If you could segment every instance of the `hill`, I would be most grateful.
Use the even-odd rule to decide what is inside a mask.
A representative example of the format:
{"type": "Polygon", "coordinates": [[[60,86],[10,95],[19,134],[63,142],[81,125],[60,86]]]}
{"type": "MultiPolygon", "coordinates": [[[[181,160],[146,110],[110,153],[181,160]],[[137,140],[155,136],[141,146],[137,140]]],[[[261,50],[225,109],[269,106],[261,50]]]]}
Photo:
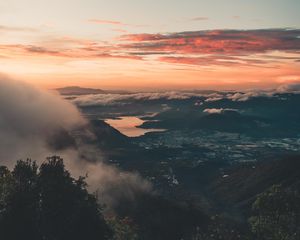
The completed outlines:
{"type": "Polygon", "coordinates": [[[300,186],[300,175],[299,171],[300,165],[300,156],[290,156],[276,160],[271,160],[254,164],[240,165],[228,170],[225,174],[226,177],[221,176],[212,181],[207,188],[207,191],[211,193],[214,199],[221,205],[226,208],[235,208],[242,209],[246,214],[250,209],[250,207],[257,195],[265,191],[273,185],[281,185],[287,189],[294,189],[300,186]]]}
{"type": "Polygon", "coordinates": [[[80,87],[76,86],[71,86],[67,87],[59,88],[55,89],[57,91],[62,95],[78,95],[95,94],[102,94],[106,93],[105,91],[101,89],[85,88],[80,87]]]}

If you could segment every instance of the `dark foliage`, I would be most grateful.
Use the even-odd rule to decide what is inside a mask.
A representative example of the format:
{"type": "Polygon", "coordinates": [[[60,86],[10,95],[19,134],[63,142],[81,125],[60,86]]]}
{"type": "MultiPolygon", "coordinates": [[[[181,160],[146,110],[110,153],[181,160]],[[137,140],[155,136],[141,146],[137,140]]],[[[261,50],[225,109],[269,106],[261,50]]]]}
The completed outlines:
{"type": "Polygon", "coordinates": [[[258,196],[256,200],[252,205],[253,215],[249,220],[253,231],[256,235],[256,239],[263,240],[298,240],[300,233],[300,195],[297,190],[285,189],[279,185],[275,185],[263,193],[258,196]]]}
{"type": "Polygon", "coordinates": [[[300,160],[299,156],[295,156],[286,156],[281,159],[276,160],[264,161],[263,162],[240,165],[231,168],[226,171],[227,178],[220,177],[212,181],[207,189],[215,198],[219,200],[217,203],[222,205],[227,208],[233,208],[238,207],[238,211],[240,211],[247,217],[251,211],[251,205],[255,200],[257,195],[266,191],[273,185],[281,185],[285,188],[294,188],[300,185],[300,174],[299,170],[300,166],[300,160]]]}
{"type": "Polygon", "coordinates": [[[137,226],[137,231],[140,239],[147,240],[172,240],[191,239],[195,229],[200,226],[201,230],[206,229],[210,220],[205,214],[194,206],[166,199],[161,196],[153,194],[141,194],[135,199],[134,203],[130,202],[123,202],[115,209],[118,215],[122,217],[130,217],[137,226]]]}
{"type": "Polygon", "coordinates": [[[89,239],[94,240],[107,239],[111,236],[111,232],[102,215],[100,207],[95,196],[88,193],[86,187],[85,178],[73,179],[65,168],[61,158],[55,156],[50,158],[39,167],[35,163],[30,160],[24,161],[18,161],[15,167],[11,172],[5,167],[0,167],[0,225],[1,239],[10,240],[28,239],[33,240],[69,240],[89,239]]]}

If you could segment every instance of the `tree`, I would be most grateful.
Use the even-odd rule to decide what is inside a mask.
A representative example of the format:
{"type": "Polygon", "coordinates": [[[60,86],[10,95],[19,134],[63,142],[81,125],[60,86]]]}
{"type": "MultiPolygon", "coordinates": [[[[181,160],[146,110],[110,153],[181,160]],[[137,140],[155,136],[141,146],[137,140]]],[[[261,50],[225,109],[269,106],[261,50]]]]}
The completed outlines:
{"type": "Polygon", "coordinates": [[[300,196],[297,191],[285,190],[282,186],[278,185],[273,185],[270,189],[258,196],[252,207],[253,212],[253,216],[249,220],[252,230],[256,235],[258,239],[269,240],[294,240],[299,239],[300,233],[300,196]]]}
{"type": "Polygon", "coordinates": [[[11,173],[7,168],[2,168],[2,174],[0,174],[0,182],[2,191],[0,192],[2,201],[1,208],[1,235],[6,237],[4,239],[20,239],[26,236],[30,236],[32,240],[36,240],[39,239],[38,223],[38,199],[37,176],[37,167],[35,163],[30,160],[18,161],[11,173]]]}
{"type": "Polygon", "coordinates": [[[197,227],[195,232],[192,238],[192,240],[216,240],[214,239],[222,240],[234,240],[245,239],[245,236],[241,234],[236,225],[219,215],[215,215],[210,218],[208,225],[204,229],[199,227],[197,227]]]}
{"type": "Polygon", "coordinates": [[[69,240],[89,239],[94,240],[108,239],[111,235],[111,231],[104,219],[102,214],[102,210],[94,194],[88,194],[86,180],[81,177],[77,179],[72,178],[70,174],[64,167],[63,160],[59,157],[55,156],[50,158],[38,168],[35,162],[30,160],[24,161],[18,161],[12,172],[4,167],[0,167],[0,226],[1,238],[8,240],[30,239],[31,240],[69,240]]]}
{"type": "Polygon", "coordinates": [[[137,228],[136,226],[131,219],[127,217],[119,219],[120,218],[113,217],[115,218],[110,218],[108,221],[112,228],[114,232],[114,236],[113,236],[112,240],[136,240],[140,239],[138,236],[137,231],[138,233],[137,228]]]}

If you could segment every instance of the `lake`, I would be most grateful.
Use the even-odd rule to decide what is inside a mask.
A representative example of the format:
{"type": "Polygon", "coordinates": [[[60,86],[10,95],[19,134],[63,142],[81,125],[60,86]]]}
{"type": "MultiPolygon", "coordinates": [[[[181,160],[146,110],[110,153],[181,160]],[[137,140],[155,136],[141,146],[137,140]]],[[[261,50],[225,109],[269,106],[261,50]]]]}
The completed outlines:
{"type": "Polygon", "coordinates": [[[122,133],[123,134],[129,137],[138,137],[143,135],[149,132],[161,132],[166,130],[164,129],[147,129],[139,128],[137,127],[141,125],[146,121],[134,116],[125,116],[114,119],[106,119],[105,122],[122,133]]]}

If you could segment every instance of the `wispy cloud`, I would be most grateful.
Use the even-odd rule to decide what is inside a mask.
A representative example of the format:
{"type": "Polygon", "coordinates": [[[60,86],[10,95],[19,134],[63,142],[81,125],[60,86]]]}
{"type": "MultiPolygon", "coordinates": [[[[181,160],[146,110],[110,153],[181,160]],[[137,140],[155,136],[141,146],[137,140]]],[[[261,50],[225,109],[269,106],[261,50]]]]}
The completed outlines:
{"type": "Polygon", "coordinates": [[[119,21],[106,20],[98,19],[90,19],[87,21],[98,24],[102,24],[117,25],[121,25],[123,26],[128,25],[119,21]]]}
{"type": "Polygon", "coordinates": [[[233,15],[235,16],[232,16],[232,18],[237,20],[241,19],[241,16],[237,15],[233,15]]]}
{"type": "Polygon", "coordinates": [[[205,21],[210,19],[207,17],[205,17],[201,16],[203,17],[199,16],[201,17],[196,17],[189,19],[192,21],[205,21]]]}
{"type": "Polygon", "coordinates": [[[114,28],[116,29],[112,29],[112,31],[121,33],[125,34],[123,33],[128,33],[128,31],[124,29],[118,28],[114,28]]]}
{"type": "Polygon", "coordinates": [[[90,19],[87,21],[95,24],[106,25],[113,25],[122,26],[139,27],[146,27],[149,25],[144,25],[130,24],[119,21],[110,20],[98,19],[90,19]]]}
{"type": "Polygon", "coordinates": [[[107,59],[111,58],[112,59],[123,59],[138,60],[142,60],[143,57],[126,53],[115,51],[113,47],[105,46],[96,46],[83,45],[76,47],[71,48],[66,47],[62,48],[50,48],[34,45],[25,45],[19,44],[17,45],[0,45],[0,52],[4,52],[9,53],[13,56],[14,54],[28,56],[46,56],[68,58],[74,58],[107,59]]]}
{"type": "Polygon", "coordinates": [[[38,29],[26,27],[9,26],[4,25],[0,25],[0,32],[37,32],[38,30],[38,29]]]}
{"type": "Polygon", "coordinates": [[[245,57],[223,56],[215,56],[208,55],[199,57],[169,56],[164,56],[159,58],[160,61],[170,63],[174,63],[192,65],[197,65],[208,66],[213,65],[232,66],[237,65],[242,66],[240,65],[249,66],[255,66],[269,63],[269,61],[267,61],[256,59],[252,59],[245,57]]]}

